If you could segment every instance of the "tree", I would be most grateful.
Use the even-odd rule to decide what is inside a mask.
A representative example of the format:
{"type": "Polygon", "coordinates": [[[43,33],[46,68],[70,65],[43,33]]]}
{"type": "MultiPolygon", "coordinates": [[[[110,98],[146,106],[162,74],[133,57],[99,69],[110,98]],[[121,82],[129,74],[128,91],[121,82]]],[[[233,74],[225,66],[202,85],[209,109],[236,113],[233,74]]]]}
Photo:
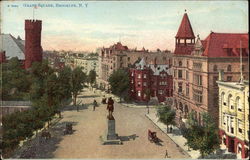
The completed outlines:
{"type": "Polygon", "coordinates": [[[170,108],[172,107],[166,106],[159,106],[157,109],[157,116],[159,117],[159,121],[165,124],[166,126],[167,124],[167,131],[169,130],[168,127],[170,125],[175,125],[175,117],[176,113],[175,111],[170,108]]]}
{"type": "Polygon", "coordinates": [[[9,59],[8,63],[4,63],[0,65],[2,66],[0,73],[1,71],[1,85],[2,83],[1,92],[1,98],[4,100],[22,100],[27,99],[31,82],[29,81],[27,72],[23,69],[21,64],[17,57],[16,57],[9,59]]]}
{"type": "Polygon", "coordinates": [[[148,113],[149,115],[149,104],[148,106],[150,99],[151,91],[148,87],[145,91],[147,103],[148,113]]]}
{"type": "Polygon", "coordinates": [[[88,78],[89,82],[91,85],[92,88],[93,86],[93,85],[96,81],[96,74],[95,70],[91,70],[89,73],[88,78]]]}
{"type": "MultiPolygon", "coordinates": [[[[73,101],[74,106],[76,106],[76,102],[77,96],[82,89],[83,89],[84,85],[84,84],[86,81],[86,75],[82,70],[80,67],[76,67],[78,68],[73,69],[72,73],[71,82],[72,91],[73,101]]],[[[78,110],[78,105],[77,107],[77,112],[78,110]]]]}
{"type": "Polygon", "coordinates": [[[126,96],[128,94],[129,84],[129,75],[127,70],[121,69],[117,69],[119,70],[114,71],[110,76],[108,80],[109,83],[111,87],[111,92],[116,95],[120,97],[120,102],[121,100],[121,98],[126,96]]]}
{"type": "Polygon", "coordinates": [[[199,150],[202,157],[202,158],[205,156],[210,154],[219,148],[219,138],[217,133],[218,130],[211,116],[207,113],[202,113],[202,124],[198,124],[196,119],[195,118],[193,113],[191,112],[190,116],[189,117],[188,116],[187,127],[183,129],[183,136],[187,139],[187,143],[186,144],[191,148],[195,150],[199,150]]]}

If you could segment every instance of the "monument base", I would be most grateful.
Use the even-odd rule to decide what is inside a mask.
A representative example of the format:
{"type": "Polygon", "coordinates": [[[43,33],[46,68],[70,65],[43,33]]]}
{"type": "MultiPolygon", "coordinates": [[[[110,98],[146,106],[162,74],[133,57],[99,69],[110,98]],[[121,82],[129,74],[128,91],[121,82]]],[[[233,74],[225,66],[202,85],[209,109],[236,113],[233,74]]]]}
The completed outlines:
{"type": "Polygon", "coordinates": [[[115,133],[115,119],[107,119],[107,126],[108,128],[106,133],[105,136],[101,136],[101,140],[103,145],[108,144],[122,144],[122,141],[119,139],[118,134],[115,133]]]}

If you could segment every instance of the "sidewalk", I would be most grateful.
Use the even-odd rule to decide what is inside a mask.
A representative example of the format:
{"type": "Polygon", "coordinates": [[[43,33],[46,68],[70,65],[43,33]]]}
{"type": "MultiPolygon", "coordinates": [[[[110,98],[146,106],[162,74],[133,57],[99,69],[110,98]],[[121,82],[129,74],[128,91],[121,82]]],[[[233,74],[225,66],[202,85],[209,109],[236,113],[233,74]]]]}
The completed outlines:
{"type": "MultiPolygon", "coordinates": [[[[103,91],[99,90],[98,90],[94,88],[92,92],[93,92],[100,95],[101,97],[105,95],[106,98],[111,97],[113,97],[114,101],[115,101],[120,104],[126,107],[137,108],[147,108],[147,105],[138,104],[134,103],[126,103],[124,102],[120,103],[120,101],[119,97],[116,96],[110,93],[107,93],[103,91]]],[[[155,105],[148,105],[149,108],[155,108],[155,105]]]]}
{"type": "Polygon", "coordinates": [[[158,117],[156,115],[156,109],[151,109],[149,114],[144,115],[148,118],[158,127],[173,141],[189,155],[190,155],[191,158],[196,159],[199,157],[200,157],[200,155],[199,151],[192,150],[191,148],[189,151],[187,146],[185,146],[186,140],[180,133],[180,131],[177,127],[173,127],[173,132],[171,133],[167,133],[167,126],[164,124],[160,122],[158,122],[158,117]]]}

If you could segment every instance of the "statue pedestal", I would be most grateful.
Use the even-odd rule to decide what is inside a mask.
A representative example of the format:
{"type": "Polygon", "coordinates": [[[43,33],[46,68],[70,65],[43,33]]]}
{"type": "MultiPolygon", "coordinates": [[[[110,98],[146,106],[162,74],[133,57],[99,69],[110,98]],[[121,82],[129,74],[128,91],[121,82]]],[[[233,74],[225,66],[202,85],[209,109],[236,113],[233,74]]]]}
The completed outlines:
{"type": "Polygon", "coordinates": [[[107,127],[108,127],[106,132],[104,137],[103,135],[101,138],[101,140],[103,145],[108,144],[122,144],[122,141],[118,138],[118,134],[116,134],[115,129],[115,119],[107,119],[107,127]]]}

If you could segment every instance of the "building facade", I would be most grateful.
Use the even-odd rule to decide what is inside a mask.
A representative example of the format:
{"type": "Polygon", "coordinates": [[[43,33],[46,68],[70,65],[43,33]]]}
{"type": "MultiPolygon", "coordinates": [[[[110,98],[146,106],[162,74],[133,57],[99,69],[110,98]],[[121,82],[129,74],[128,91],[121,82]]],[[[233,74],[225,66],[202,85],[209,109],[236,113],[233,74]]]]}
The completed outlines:
{"type": "Polygon", "coordinates": [[[144,58],[145,62],[149,64],[152,64],[156,62],[158,64],[166,64],[171,65],[172,63],[172,54],[168,51],[161,51],[159,50],[154,52],[150,52],[143,47],[141,50],[134,49],[130,49],[126,46],[122,45],[121,42],[119,42],[107,48],[103,48],[105,47],[99,49],[99,75],[98,84],[103,88],[108,89],[109,87],[108,83],[108,79],[112,72],[121,68],[128,68],[134,64],[138,59],[140,59],[144,58]]]}
{"type": "Polygon", "coordinates": [[[25,69],[30,68],[33,62],[41,62],[43,57],[42,53],[41,40],[42,21],[40,20],[25,20],[25,69]]]}
{"type": "Polygon", "coordinates": [[[166,99],[166,97],[172,97],[173,88],[172,87],[173,82],[172,81],[172,71],[169,65],[165,64],[158,65],[156,64],[146,64],[146,63],[143,57],[139,62],[135,64],[135,67],[131,68],[130,69],[130,97],[134,100],[138,102],[147,102],[149,101],[151,97],[157,97],[159,103],[160,102],[164,102],[166,99]],[[147,94],[151,94],[148,97],[147,94]]]}
{"type": "Polygon", "coordinates": [[[249,81],[243,81],[242,83],[236,82],[225,82],[221,79],[217,81],[219,88],[219,133],[221,141],[221,147],[228,150],[230,152],[236,153],[238,159],[245,158],[249,158],[249,81]]]}
{"type": "Polygon", "coordinates": [[[198,35],[196,41],[187,13],[185,13],[176,36],[176,46],[173,58],[173,68],[174,72],[173,81],[173,91],[174,103],[173,107],[176,111],[176,121],[178,125],[186,119],[189,112],[193,111],[195,113],[197,121],[202,123],[201,114],[203,112],[209,112],[218,124],[219,113],[218,100],[218,86],[216,82],[218,79],[218,70],[223,69],[225,72],[224,76],[227,81],[238,81],[240,76],[240,48],[242,48],[243,64],[243,73],[246,79],[248,79],[249,70],[248,57],[249,52],[248,43],[248,33],[241,34],[235,33],[217,33],[211,32],[205,40],[201,40],[198,35]]]}
{"type": "Polygon", "coordinates": [[[92,56],[88,55],[84,57],[80,57],[74,58],[74,67],[78,67],[76,66],[82,67],[84,73],[86,73],[88,75],[91,70],[94,70],[97,74],[98,72],[98,56],[92,56]]]}

